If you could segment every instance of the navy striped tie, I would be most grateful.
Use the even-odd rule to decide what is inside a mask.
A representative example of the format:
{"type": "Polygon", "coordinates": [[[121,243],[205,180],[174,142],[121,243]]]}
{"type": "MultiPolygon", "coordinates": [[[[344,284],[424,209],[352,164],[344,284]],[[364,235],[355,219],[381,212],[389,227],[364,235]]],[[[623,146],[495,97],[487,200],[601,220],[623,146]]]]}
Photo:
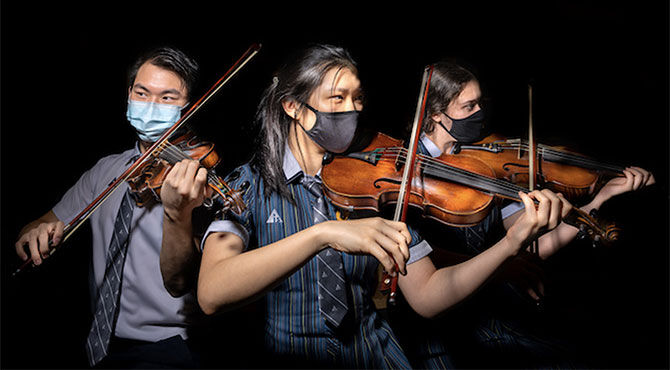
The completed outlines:
{"type": "Polygon", "coordinates": [[[105,273],[102,284],[99,288],[93,322],[86,343],[87,353],[90,365],[94,366],[107,355],[108,347],[118,314],[117,306],[119,302],[121,281],[123,273],[123,269],[127,248],[134,203],[128,190],[124,197],[116,217],[113,235],[107,252],[105,273]]]}
{"type": "MultiPolygon", "coordinates": [[[[345,279],[341,252],[328,247],[317,254],[317,268],[319,292],[319,300],[320,310],[325,319],[336,327],[340,324],[348,309],[345,279]]],[[[328,212],[325,198],[322,191],[321,182],[319,178],[305,175],[302,179],[302,185],[317,198],[313,204],[313,223],[315,224],[328,220],[328,212]]]]}

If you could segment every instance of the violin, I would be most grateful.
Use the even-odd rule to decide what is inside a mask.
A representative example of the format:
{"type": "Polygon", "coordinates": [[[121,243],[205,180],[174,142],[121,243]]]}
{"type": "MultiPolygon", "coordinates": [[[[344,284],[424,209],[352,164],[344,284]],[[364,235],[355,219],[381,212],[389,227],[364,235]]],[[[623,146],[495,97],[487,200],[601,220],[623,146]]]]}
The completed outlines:
{"type": "MultiPolygon", "coordinates": [[[[423,217],[433,219],[448,225],[462,227],[475,225],[488,215],[496,197],[522,202],[518,192],[529,193],[528,189],[497,178],[494,169],[485,162],[475,157],[464,154],[443,154],[436,158],[417,154],[414,170],[410,177],[411,186],[407,197],[411,207],[420,211],[423,217]]],[[[378,212],[386,206],[397,202],[402,177],[409,151],[402,146],[402,141],[378,132],[364,150],[331,157],[322,168],[323,191],[334,205],[350,212],[370,210],[378,212]]],[[[563,221],[578,228],[582,237],[590,237],[595,243],[610,244],[618,239],[619,230],[614,224],[603,224],[593,216],[577,208],[573,208],[563,221]]]]}
{"type": "MultiPolygon", "coordinates": [[[[215,167],[219,164],[221,159],[215,150],[212,142],[200,140],[192,131],[188,131],[174,139],[170,139],[152,154],[151,160],[145,161],[132,173],[127,181],[137,205],[141,207],[151,202],[160,202],[160,190],[167,174],[176,163],[184,159],[198,160],[203,167],[207,169],[207,185],[214,190],[214,197],[220,201],[224,211],[229,209],[238,215],[246,208],[238,190],[233,189],[215,173],[215,167]]],[[[214,204],[212,199],[208,197],[205,201],[205,206],[210,207],[214,204]]]]}
{"type": "Polygon", "coordinates": [[[456,144],[454,154],[475,157],[485,162],[493,169],[496,178],[507,180],[514,184],[521,185],[529,183],[529,153],[534,148],[536,164],[534,171],[537,188],[547,188],[553,191],[562,193],[567,199],[576,204],[586,203],[610,178],[622,175],[624,167],[599,162],[586,156],[562,148],[539,144],[532,149],[527,141],[519,139],[507,139],[495,133],[478,142],[471,144],[456,144]]]}

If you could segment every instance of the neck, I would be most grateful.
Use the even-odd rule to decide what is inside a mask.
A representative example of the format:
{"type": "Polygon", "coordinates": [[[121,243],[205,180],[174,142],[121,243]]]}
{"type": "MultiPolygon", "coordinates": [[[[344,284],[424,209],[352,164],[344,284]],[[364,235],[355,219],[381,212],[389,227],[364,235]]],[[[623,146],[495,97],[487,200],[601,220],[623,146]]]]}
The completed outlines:
{"type": "Polygon", "coordinates": [[[454,138],[441,127],[435,127],[435,129],[430,133],[426,135],[436,146],[442,150],[442,153],[450,153],[453,146],[456,142],[454,138]]]}
{"type": "Polygon", "coordinates": [[[304,173],[310,176],[315,176],[320,170],[322,166],[322,162],[325,151],[321,147],[314,143],[296,123],[292,122],[288,140],[289,147],[304,173]]]}
{"type": "Polygon", "coordinates": [[[147,151],[146,150],[154,143],[151,143],[139,140],[139,149],[142,155],[143,154],[147,151]]]}

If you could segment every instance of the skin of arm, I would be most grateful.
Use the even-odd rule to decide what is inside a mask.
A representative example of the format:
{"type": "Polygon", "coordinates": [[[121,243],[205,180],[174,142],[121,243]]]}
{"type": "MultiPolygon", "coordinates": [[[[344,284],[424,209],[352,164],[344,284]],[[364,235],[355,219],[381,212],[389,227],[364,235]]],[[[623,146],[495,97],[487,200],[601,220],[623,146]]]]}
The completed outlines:
{"type": "MultiPolygon", "coordinates": [[[[655,183],[655,179],[651,173],[639,167],[629,167],[624,170],[623,177],[616,177],[610,180],[596,195],[591,202],[579,208],[587,213],[594,209],[598,209],[608,200],[615,196],[626,192],[638,190],[645,186],[651,185],[655,183]]],[[[555,229],[539,238],[538,241],[539,257],[545,260],[557,252],[575,238],[578,233],[578,229],[567,224],[563,223],[555,229]]],[[[518,212],[502,221],[507,230],[522,213],[518,212]]]]}
{"type": "Polygon", "coordinates": [[[507,260],[516,255],[518,251],[538,234],[556,227],[571,208],[570,204],[561,196],[557,196],[547,190],[532,192],[528,195],[520,194],[525,206],[525,211],[507,231],[507,235],[492,247],[472,258],[459,264],[442,268],[437,270],[430,259],[424,258],[410,265],[407,274],[399,278],[399,285],[410,306],[419,314],[429,318],[434,317],[473,293],[507,260]],[[536,209],[531,197],[539,200],[540,204],[536,209]]]}
{"type": "Polygon", "coordinates": [[[206,192],[207,171],[199,166],[199,161],[185,160],[174,165],[166,177],[161,190],[161,199],[164,209],[162,244],[160,254],[160,268],[165,288],[174,297],[182,296],[192,290],[195,286],[200,260],[197,242],[193,237],[192,218],[193,209],[203,203],[206,192]]]}
{"type": "Polygon", "coordinates": [[[392,271],[397,261],[400,273],[406,273],[405,263],[409,257],[408,243],[412,239],[404,223],[375,218],[344,221],[328,221],[317,224],[269,245],[243,252],[244,248],[243,241],[233,233],[213,233],[205,240],[198,284],[198,300],[203,311],[208,314],[228,310],[259,298],[297,270],[324,248],[329,246],[341,252],[356,254],[370,254],[377,258],[388,271],[392,271]]]}

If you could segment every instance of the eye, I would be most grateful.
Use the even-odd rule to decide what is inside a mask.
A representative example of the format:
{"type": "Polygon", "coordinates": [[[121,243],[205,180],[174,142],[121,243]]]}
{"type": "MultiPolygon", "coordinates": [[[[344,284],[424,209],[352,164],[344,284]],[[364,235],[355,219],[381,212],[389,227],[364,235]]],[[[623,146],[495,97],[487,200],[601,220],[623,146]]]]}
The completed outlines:
{"type": "Polygon", "coordinates": [[[330,96],[329,99],[339,101],[337,102],[344,100],[344,97],[341,95],[332,95],[334,96],[330,96]]]}

